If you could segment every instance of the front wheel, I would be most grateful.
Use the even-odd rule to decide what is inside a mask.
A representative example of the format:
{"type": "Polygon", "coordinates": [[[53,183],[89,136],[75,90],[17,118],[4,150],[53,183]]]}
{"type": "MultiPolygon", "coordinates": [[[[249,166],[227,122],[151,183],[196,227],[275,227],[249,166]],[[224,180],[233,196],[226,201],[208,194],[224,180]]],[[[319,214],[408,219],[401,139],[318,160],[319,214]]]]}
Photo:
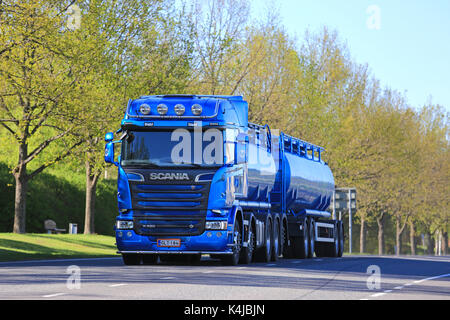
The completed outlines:
{"type": "Polygon", "coordinates": [[[248,264],[252,262],[256,246],[256,237],[254,229],[252,223],[249,223],[248,236],[248,241],[247,246],[242,248],[241,256],[241,260],[240,262],[244,264],[248,264]]]}
{"type": "Polygon", "coordinates": [[[242,232],[239,221],[237,220],[236,220],[234,225],[233,238],[233,247],[232,249],[233,253],[229,255],[227,255],[222,258],[222,262],[226,265],[230,265],[233,266],[238,264],[239,262],[241,252],[242,242],[242,232]]]}

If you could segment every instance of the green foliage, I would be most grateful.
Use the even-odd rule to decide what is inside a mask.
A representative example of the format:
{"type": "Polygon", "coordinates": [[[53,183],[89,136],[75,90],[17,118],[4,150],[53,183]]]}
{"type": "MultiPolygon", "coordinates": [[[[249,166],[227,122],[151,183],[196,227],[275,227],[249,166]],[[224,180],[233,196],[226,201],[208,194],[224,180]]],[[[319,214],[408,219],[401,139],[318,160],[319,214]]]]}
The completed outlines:
{"type": "MultiPolygon", "coordinates": [[[[68,230],[69,223],[78,223],[78,233],[83,232],[84,221],[85,185],[85,179],[83,169],[78,173],[61,164],[37,176],[30,184],[28,192],[27,213],[27,232],[44,233],[44,220],[49,219],[54,220],[59,228],[68,230]]],[[[116,191],[117,185],[116,180],[105,180],[101,179],[98,185],[97,192],[98,202],[102,204],[97,208],[96,221],[96,232],[105,235],[114,235],[113,228],[117,214],[116,191]]],[[[11,232],[14,218],[14,180],[10,174],[8,167],[0,161],[0,204],[0,232],[11,232]]]]}

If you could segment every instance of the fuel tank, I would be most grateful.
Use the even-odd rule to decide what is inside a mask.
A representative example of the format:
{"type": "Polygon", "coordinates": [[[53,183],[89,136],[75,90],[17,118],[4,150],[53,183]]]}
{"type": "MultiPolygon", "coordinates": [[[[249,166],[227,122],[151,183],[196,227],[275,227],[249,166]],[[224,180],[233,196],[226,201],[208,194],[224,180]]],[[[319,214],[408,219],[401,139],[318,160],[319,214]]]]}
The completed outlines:
{"type": "MultiPolygon", "coordinates": [[[[271,140],[270,147],[259,138],[255,139],[250,135],[248,146],[248,169],[247,178],[248,188],[247,201],[271,203],[273,209],[280,212],[283,208],[286,212],[292,211],[296,213],[304,209],[323,211],[329,207],[334,189],[334,177],[329,167],[321,158],[320,154],[323,149],[319,147],[281,133],[281,136],[268,136],[266,141],[271,140]]],[[[259,131],[264,131],[260,126],[259,131]]]]}
{"type": "Polygon", "coordinates": [[[282,156],[282,177],[285,181],[285,207],[287,212],[291,210],[297,213],[303,209],[308,209],[321,211],[325,211],[329,206],[333,193],[335,184],[333,175],[330,169],[326,163],[320,160],[314,160],[294,154],[285,151],[282,156]]]}

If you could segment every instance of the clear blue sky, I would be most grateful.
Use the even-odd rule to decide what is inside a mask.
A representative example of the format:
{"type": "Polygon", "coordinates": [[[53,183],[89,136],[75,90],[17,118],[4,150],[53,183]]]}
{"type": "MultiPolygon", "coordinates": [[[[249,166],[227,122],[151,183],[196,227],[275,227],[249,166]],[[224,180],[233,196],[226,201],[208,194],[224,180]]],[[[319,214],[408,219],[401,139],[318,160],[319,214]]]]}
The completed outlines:
{"type": "MultiPolygon", "coordinates": [[[[274,0],[275,7],[279,9],[281,22],[291,34],[301,40],[306,28],[317,32],[325,25],[332,29],[337,30],[341,40],[347,43],[352,58],[359,63],[368,63],[372,73],[382,84],[405,94],[410,105],[416,108],[428,102],[431,96],[433,103],[442,105],[450,112],[450,0],[337,0],[274,0]],[[379,10],[379,21],[374,11],[366,11],[372,6],[379,10]],[[376,21],[381,22],[376,30],[376,21]]],[[[251,0],[253,14],[262,14],[267,6],[267,0],[251,0]]]]}

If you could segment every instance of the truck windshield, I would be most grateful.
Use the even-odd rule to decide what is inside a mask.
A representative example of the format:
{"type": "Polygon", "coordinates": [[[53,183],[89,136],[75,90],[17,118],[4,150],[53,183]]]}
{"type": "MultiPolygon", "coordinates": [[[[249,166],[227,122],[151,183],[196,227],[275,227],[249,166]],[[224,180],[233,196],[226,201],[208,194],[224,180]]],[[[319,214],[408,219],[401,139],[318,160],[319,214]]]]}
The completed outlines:
{"type": "Polygon", "coordinates": [[[223,132],[217,129],[199,130],[175,129],[177,130],[151,131],[128,131],[122,140],[121,163],[122,166],[168,167],[175,166],[220,166],[224,163],[223,148],[223,132]]]}

